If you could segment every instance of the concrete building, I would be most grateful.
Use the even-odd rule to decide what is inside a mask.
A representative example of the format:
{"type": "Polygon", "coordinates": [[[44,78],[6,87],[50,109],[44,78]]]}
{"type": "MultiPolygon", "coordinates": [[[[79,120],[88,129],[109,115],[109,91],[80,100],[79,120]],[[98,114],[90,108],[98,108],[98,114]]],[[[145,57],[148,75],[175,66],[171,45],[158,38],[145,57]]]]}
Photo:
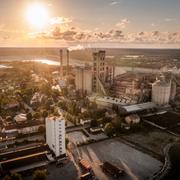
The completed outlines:
{"type": "Polygon", "coordinates": [[[37,120],[33,120],[33,121],[20,124],[17,124],[16,126],[18,130],[18,133],[21,134],[27,134],[36,133],[38,132],[40,127],[44,127],[44,123],[43,125],[42,122],[37,120]]]}
{"type": "Polygon", "coordinates": [[[13,123],[4,125],[2,129],[2,133],[9,137],[15,137],[19,134],[29,134],[36,133],[38,132],[40,127],[44,127],[44,125],[41,121],[35,120],[31,120],[33,121],[28,121],[21,123],[13,123]]]}
{"type": "Polygon", "coordinates": [[[27,119],[26,114],[21,113],[21,114],[16,115],[14,118],[15,122],[18,123],[23,123],[27,121],[27,119]]]}
{"type": "Polygon", "coordinates": [[[77,67],[75,70],[75,82],[76,90],[79,90],[84,93],[85,92],[87,92],[87,94],[91,94],[92,92],[92,72],[91,67],[77,67]]]}
{"type": "Polygon", "coordinates": [[[94,52],[93,55],[93,76],[94,74],[93,81],[93,86],[94,90],[97,90],[98,86],[98,82],[97,77],[103,82],[105,81],[105,51],[100,51],[98,52],[94,52]]]}
{"type": "Polygon", "coordinates": [[[150,111],[156,109],[156,107],[157,107],[155,103],[151,102],[147,102],[145,103],[137,104],[125,106],[119,106],[118,109],[121,114],[124,115],[132,114],[141,112],[146,111],[150,111]]]}
{"type": "Polygon", "coordinates": [[[30,172],[32,173],[34,170],[39,169],[46,169],[48,164],[48,160],[46,155],[49,153],[49,149],[47,145],[45,144],[41,145],[39,145],[26,148],[25,147],[20,149],[6,152],[0,154],[0,180],[4,176],[11,173],[22,173],[26,174],[30,172]]]}
{"type": "Polygon", "coordinates": [[[163,106],[161,105],[166,105],[168,104],[170,100],[171,90],[171,81],[167,82],[165,80],[162,76],[161,79],[156,81],[156,82],[152,84],[152,102],[153,102],[158,105],[163,106]]]}
{"type": "Polygon", "coordinates": [[[103,92],[104,95],[106,95],[106,91],[105,88],[106,84],[110,85],[113,81],[113,77],[114,73],[113,70],[113,66],[109,65],[105,62],[106,52],[104,51],[93,52],[93,91],[98,92],[103,92]]]}
{"type": "Polygon", "coordinates": [[[65,141],[65,121],[63,116],[61,115],[57,117],[56,116],[48,117],[46,119],[46,142],[51,150],[54,152],[56,157],[58,157],[66,154],[65,141]]]}

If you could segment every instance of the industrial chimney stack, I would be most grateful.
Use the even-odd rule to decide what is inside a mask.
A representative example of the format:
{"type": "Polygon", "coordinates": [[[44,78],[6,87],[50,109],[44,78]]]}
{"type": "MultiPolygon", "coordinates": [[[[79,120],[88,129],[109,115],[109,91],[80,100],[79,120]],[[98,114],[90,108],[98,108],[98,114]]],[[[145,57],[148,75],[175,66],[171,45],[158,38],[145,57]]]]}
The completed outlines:
{"type": "Polygon", "coordinates": [[[61,48],[59,52],[60,56],[60,73],[59,71],[60,75],[61,80],[63,76],[63,50],[61,48]]]}
{"type": "Polygon", "coordinates": [[[66,69],[67,69],[66,75],[70,74],[69,73],[69,54],[70,56],[69,52],[70,53],[68,49],[67,50],[67,65],[66,69]]]}

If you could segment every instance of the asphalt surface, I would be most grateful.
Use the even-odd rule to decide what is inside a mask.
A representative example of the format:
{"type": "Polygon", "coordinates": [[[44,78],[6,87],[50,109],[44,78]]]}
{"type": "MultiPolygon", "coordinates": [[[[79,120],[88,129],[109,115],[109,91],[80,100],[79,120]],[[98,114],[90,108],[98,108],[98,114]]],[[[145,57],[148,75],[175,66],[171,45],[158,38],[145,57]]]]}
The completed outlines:
{"type": "Polygon", "coordinates": [[[125,144],[113,139],[109,140],[103,141],[102,142],[96,143],[78,148],[79,152],[78,153],[81,157],[89,161],[92,166],[95,173],[99,180],[109,180],[113,179],[109,176],[103,173],[99,165],[100,164],[105,161],[109,161],[114,164],[118,166],[123,168],[126,172],[124,176],[119,179],[124,180],[131,180],[129,179],[138,180],[136,179],[142,180],[146,179],[149,176],[151,176],[162,167],[162,163],[154,158],[125,144]]]}

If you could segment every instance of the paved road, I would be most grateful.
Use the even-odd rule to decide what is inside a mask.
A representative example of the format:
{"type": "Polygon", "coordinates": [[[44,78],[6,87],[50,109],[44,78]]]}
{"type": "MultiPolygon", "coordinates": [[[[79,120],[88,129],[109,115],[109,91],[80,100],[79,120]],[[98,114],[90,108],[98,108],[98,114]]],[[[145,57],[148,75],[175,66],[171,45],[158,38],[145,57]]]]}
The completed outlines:
{"type": "Polygon", "coordinates": [[[28,109],[29,109],[29,110],[32,114],[36,112],[29,106],[29,105],[24,102],[23,103],[25,108],[28,109]]]}
{"type": "Polygon", "coordinates": [[[66,127],[66,133],[73,132],[73,131],[77,131],[81,130],[85,128],[89,128],[91,126],[89,124],[85,124],[83,127],[82,125],[71,127],[66,127]]]}

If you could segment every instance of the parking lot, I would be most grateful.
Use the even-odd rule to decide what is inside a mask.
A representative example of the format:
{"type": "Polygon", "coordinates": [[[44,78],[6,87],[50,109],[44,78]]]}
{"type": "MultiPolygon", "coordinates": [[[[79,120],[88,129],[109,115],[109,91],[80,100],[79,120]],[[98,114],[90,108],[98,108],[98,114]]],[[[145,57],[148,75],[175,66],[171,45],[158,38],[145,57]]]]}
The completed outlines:
{"type": "Polygon", "coordinates": [[[113,139],[109,140],[107,140],[100,142],[84,146],[78,148],[79,152],[78,154],[83,158],[89,161],[92,166],[95,173],[97,177],[101,180],[109,180],[113,179],[109,176],[103,173],[99,165],[103,162],[105,161],[109,161],[114,164],[118,166],[123,168],[126,172],[124,176],[119,179],[126,180],[132,179],[136,180],[138,179],[142,180],[152,175],[161,168],[162,164],[161,162],[152,157],[125,144],[124,144],[117,140],[113,139]]]}

